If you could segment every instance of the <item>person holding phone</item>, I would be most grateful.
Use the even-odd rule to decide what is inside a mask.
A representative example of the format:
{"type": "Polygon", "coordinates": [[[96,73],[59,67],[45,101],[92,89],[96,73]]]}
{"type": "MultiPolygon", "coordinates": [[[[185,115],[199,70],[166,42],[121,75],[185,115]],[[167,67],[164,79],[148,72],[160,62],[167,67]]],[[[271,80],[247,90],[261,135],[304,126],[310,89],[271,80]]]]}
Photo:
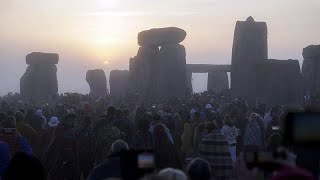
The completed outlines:
{"type": "Polygon", "coordinates": [[[11,116],[10,116],[5,120],[4,120],[2,124],[2,128],[0,130],[0,141],[2,141],[8,144],[11,157],[12,156],[18,152],[24,152],[28,154],[28,155],[32,155],[32,149],[30,145],[29,145],[27,141],[16,128],[16,121],[15,117],[11,116]]]}

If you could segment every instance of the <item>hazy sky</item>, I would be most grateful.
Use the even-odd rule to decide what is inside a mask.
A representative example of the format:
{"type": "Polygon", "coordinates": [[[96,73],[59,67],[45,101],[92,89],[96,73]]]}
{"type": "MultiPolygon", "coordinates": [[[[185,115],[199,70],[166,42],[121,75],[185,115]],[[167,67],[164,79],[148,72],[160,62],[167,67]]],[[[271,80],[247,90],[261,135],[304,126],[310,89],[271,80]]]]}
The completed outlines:
{"type": "MultiPolygon", "coordinates": [[[[58,68],[59,92],[75,92],[88,93],[89,88],[85,80],[85,74],[88,69],[101,68],[105,70],[107,75],[111,69],[128,69],[128,58],[135,56],[138,48],[136,41],[137,33],[143,30],[158,27],[176,26],[184,29],[188,32],[186,40],[182,43],[187,49],[187,63],[198,63],[223,64],[231,62],[231,53],[234,27],[237,20],[244,20],[251,15],[257,21],[266,21],[268,26],[269,52],[269,58],[288,59],[297,59],[302,61],[301,49],[311,44],[320,44],[320,0],[314,0],[187,0],[41,0],[0,0],[0,96],[9,92],[19,91],[19,81],[26,69],[25,56],[32,51],[52,52],[59,53],[60,57],[58,68]]],[[[199,87],[204,85],[201,81],[199,87]]]]}

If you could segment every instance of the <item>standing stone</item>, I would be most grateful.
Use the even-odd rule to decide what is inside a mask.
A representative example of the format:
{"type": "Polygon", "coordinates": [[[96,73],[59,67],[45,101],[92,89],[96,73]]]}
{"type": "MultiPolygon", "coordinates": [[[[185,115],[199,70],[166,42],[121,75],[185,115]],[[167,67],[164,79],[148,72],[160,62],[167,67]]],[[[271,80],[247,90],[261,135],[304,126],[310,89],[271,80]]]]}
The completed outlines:
{"type": "Polygon", "coordinates": [[[183,30],[178,28],[161,28],[159,29],[153,29],[139,33],[138,36],[138,44],[143,47],[140,47],[136,56],[130,59],[129,71],[129,92],[138,95],[140,101],[155,101],[166,100],[173,97],[183,97],[186,92],[186,54],[184,46],[178,44],[185,39],[187,33],[183,30]]]}
{"type": "Polygon", "coordinates": [[[191,71],[187,71],[186,76],[186,93],[188,96],[193,94],[192,78],[192,73],[191,71]]]}
{"type": "Polygon", "coordinates": [[[156,73],[156,78],[155,82],[157,83],[156,88],[157,92],[156,95],[158,99],[168,99],[174,97],[184,97],[186,90],[186,52],[184,46],[178,44],[176,45],[167,45],[161,46],[160,54],[157,63],[156,73]]]}
{"type": "Polygon", "coordinates": [[[309,95],[313,97],[319,97],[320,95],[320,71],[319,73],[320,65],[320,45],[311,45],[303,49],[303,55],[304,59],[302,67],[302,72],[304,87],[304,95],[308,94],[309,95]]]}
{"type": "Polygon", "coordinates": [[[129,79],[129,93],[133,93],[138,95],[140,101],[142,101],[149,100],[153,98],[154,91],[153,84],[153,78],[156,67],[154,64],[159,53],[159,51],[158,47],[140,47],[136,56],[135,57],[130,59],[129,72],[130,76],[129,79]]]}
{"type": "Polygon", "coordinates": [[[94,69],[96,70],[91,70],[87,71],[86,78],[86,80],[90,87],[90,93],[89,95],[94,98],[102,97],[106,97],[107,95],[107,79],[105,73],[102,69],[94,69]]]}
{"type": "Polygon", "coordinates": [[[270,59],[265,63],[257,65],[257,77],[259,78],[259,82],[257,84],[257,88],[258,92],[257,95],[261,101],[269,105],[297,105],[301,104],[303,99],[302,90],[302,74],[301,76],[299,61],[297,60],[278,60],[270,59]]]}
{"type": "Polygon", "coordinates": [[[209,72],[208,74],[208,78],[207,89],[208,91],[213,92],[217,94],[223,93],[225,90],[229,89],[229,83],[228,76],[227,72],[209,72]]]}
{"type": "Polygon", "coordinates": [[[122,70],[124,71],[118,70],[112,70],[110,73],[109,81],[110,87],[110,94],[112,98],[120,99],[125,97],[127,95],[128,91],[129,72],[128,70],[122,70]]]}
{"type": "Polygon", "coordinates": [[[46,101],[50,100],[53,96],[57,95],[58,91],[57,72],[57,68],[55,64],[57,64],[59,60],[58,54],[35,52],[26,56],[26,62],[29,66],[27,67],[26,71],[20,80],[20,92],[23,97],[29,100],[38,101],[46,101]]]}
{"type": "Polygon", "coordinates": [[[267,26],[265,22],[255,22],[253,18],[249,16],[246,21],[238,21],[235,28],[232,53],[231,81],[231,85],[232,95],[235,97],[241,97],[247,99],[250,104],[255,103],[256,93],[256,84],[257,82],[255,69],[257,64],[266,62],[268,58],[267,37],[267,26]]]}

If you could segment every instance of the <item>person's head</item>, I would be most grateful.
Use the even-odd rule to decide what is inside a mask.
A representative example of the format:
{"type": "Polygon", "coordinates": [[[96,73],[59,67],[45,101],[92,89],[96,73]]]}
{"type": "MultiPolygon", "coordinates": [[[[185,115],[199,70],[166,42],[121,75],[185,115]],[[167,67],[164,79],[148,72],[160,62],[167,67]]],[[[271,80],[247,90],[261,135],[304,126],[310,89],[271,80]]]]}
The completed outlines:
{"type": "Polygon", "coordinates": [[[154,125],[153,136],[154,148],[155,156],[157,156],[157,154],[161,154],[172,153],[172,149],[171,148],[172,144],[170,141],[168,136],[166,132],[166,127],[164,124],[158,123],[154,125]]]}
{"type": "Polygon", "coordinates": [[[14,116],[14,111],[10,110],[9,110],[5,113],[7,113],[7,116],[14,116]]]}
{"type": "Polygon", "coordinates": [[[157,114],[152,115],[154,116],[150,115],[151,122],[152,120],[156,122],[160,122],[161,120],[161,116],[160,115],[156,113],[157,114]]]}
{"type": "Polygon", "coordinates": [[[122,119],[123,117],[123,111],[119,109],[117,109],[115,113],[115,116],[116,120],[122,119]]]}
{"type": "Polygon", "coordinates": [[[44,169],[40,161],[34,157],[21,152],[17,152],[14,156],[9,164],[4,176],[4,180],[10,180],[27,179],[40,180],[44,180],[45,178],[45,174],[44,169]]]}
{"type": "Polygon", "coordinates": [[[43,115],[43,111],[39,109],[39,111],[38,109],[35,113],[36,116],[38,116],[42,117],[43,115]]]}
{"type": "Polygon", "coordinates": [[[166,128],[164,124],[160,123],[158,123],[154,125],[154,129],[153,134],[154,132],[155,137],[167,137],[165,128],[166,128]]]}
{"type": "Polygon", "coordinates": [[[91,125],[91,121],[92,122],[90,117],[89,116],[85,116],[83,120],[83,124],[85,127],[89,127],[91,125]]]}
{"type": "Polygon", "coordinates": [[[76,118],[76,115],[72,114],[68,114],[64,119],[63,124],[64,125],[67,127],[73,128],[72,127],[74,126],[74,122],[76,118]]]}
{"type": "Polygon", "coordinates": [[[194,115],[194,119],[196,120],[200,120],[201,114],[199,112],[195,112],[194,115]]]}
{"type": "Polygon", "coordinates": [[[57,127],[60,122],[58,118],[54,116],[52,117],[51,117],[48,123],[48,126],[52,128],[57,127]]]}
{"type": "Polygon", "coordinates": [[[19,109],[19,113],[20,111],[24,116],[25,114],[25,110],[23,109],[19,109]]]}
{"type": "Polygon", "coordinates": [[[0,112],[0,123],[4,121],[6,118],[7,120],[7,114],[3,112],[0,112]]]}
{"type": "Polygon", "coordinates": [[[14,116],[8,116],[2,123],[2,127],[5,128],[16,128],[16,120],[14,116]]]}
{"type": "Polygon", "coordinates": [[[113,106],[109,106],[107,110],[107,116],[112,117],[114,117],[116,112],[116,108],[113,106]]]}
{"type": "Polygon", "coordinates": [[[7,110],[9,107],[8,103],[4,101],[1,103],[1,109],[3,110],[7,110]]]}
{"type": "Polygon", "coordinates": [[[206,124],[205,129],[206,129],[208,133],[209,133],[214,130],[218,130],[218,128],[216,124],[211,122],[207,123],[206,124]]]}
{"type": "Polygon", "coordinates": [[[212,176],[212,173],[211,168],[209,162],[205,160],[200,158],[196,158],[191,161],[187,168],[187,174],[190,180],[210,180],[212,176]]]}
{"type": "Polygon", "coordinates": [[[171,168],[167,168],[162,170],[157,174],[162,177],[163,177],[167,180],[187,180],[187,176],[180,170],[171,168]]]}
{"type": "Polygon", "coordinates": [[[130,110],[128,108],[124,108],[126,109],[123,109],[123,117],[128,118],[130,113],[130,110]]]}
{"type": "Polygon", "coordinates": [[[138,123],[138,129],[144,132],[145,132],[146,130],[147,132],[150,127],[150,123],[147,119],[143,118],[139,120],[138,123]]]}
{"type": "Polygon", "coordinates": [[[208,104],[205,106],[206,110],[212,110],[213,108],[211,104],[208,104]]]}
{"type": "Polygon", "coordinates": [[[14,115],[14,116],[16,120],[16,122],[22,122],[24,119],[24,115],[19,111],[17,111],[14,115]]]}
{"type": "Polygon", "coordinates": [[[160,120],[164,118],[164,111],[160,110],[157,112],[158,117],[159,115],[160,120]]]}
{"type": "Polygon", "coordinates": [[[177,113],[174,113],[173,118],[175,121],[181,121],[181,115],[177,113]]]}
{"type": "Polygon", "coordinates": [[[111,148],[111,152],[113,153],[117,153],[125,151],[128,151],[129,150],[129,146],[128,145],[125,141],[121,140],[116,140],[116,141],[112,143],[111,148]]]}
{"type": "Polygon", "coordinates": [[[226,116],[224,119],[224,124],[230,127],[234,126],[233,125],[232,121],[230,117],[231,116],[226,116]]]}
{"type": "Polygon", "coordinates": [[[26,117],[31,117],[35,114],[34,111],[35,110],[29,109],[28,108],[26,115],[26,117]]]}
{"type": "Polygon", "coordinates": [[[257,122],[258,116],[260,116],[256,113],[251,113],[250,117],[249,118],[249,123],[252,123],[257,122]]]}
{"type": "Polygon", "coordinates": [[[277,118],[275,117],[279,116],[279,106],[275,106],[270,109],[270,114],[272,118],[277,118]]]}
{"type": "Polygon", "coordinates": [[[206,124],[207,123],[200,123],[197,127],[201,133],[202,132],[205,130],[206,124]]]}
{"type": "Polygon", "coordinates": [[[267,147],[269,151],[274,151],[280,147],[281,147],[282,143],[282,136],[278,133],[273,133],[269,138],[268,142],[268,146],[267,147]]]}
{"type": "Polygon", "coordinates": [[[262,115],[263,114],[266,112],[267,108],[266,104],[260,103],[259,102],[258,109],[259,107],[259,111],[262,115]]]}
{"type": "Polygon", "coordinates": [[[231,112],[230,115],[234,120],[237,119],[238,119],[239,115],[239,110],[236,106],[231,112]]]}

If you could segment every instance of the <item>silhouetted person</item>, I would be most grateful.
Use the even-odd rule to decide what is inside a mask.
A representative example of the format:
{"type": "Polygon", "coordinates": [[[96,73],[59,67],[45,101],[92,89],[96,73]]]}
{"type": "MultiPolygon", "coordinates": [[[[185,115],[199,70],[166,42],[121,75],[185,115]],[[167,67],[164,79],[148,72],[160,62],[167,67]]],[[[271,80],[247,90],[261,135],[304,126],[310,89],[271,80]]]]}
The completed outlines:
{"type": "Polygon", "coordinates": [[[149,121],[145,119],[142,119],[138,121],[138,130],[137,130],[135,135],[133,139],[133,148],[136,150],[152,150],[153,148],[153,139],[152,134],[149,130],[150,125],[149,121]]]}
{"type": "Polygon", "coordinates": [[[91,121],[90,117],[86,116],[85,118],[84,116],[84,121],[82,126],[78,133],[78,142],[79,158],[79,162],[80,170],[85,178],[87,178],[94,165],[94,155],[93,157],[94,152],[95,142],[93,130],[91,126],[91,121]]]}
{"type": "Polygon", "coordinates": [[[228,142],[224,135],[221,133],[217,126],[213,123],[207,123],[206,128],[209,133],[209,134],[204,137],[201,142],[199,148],[199,156],[209,162],[215,179],[221,180],[226,179],[233,179],[234,176],[233,171],[233,164],[231,156],[229,150],[228,142]]]}
{"type": "Polygon", "coordinates": [[[16,121],[15,117],[11,116],[8,116],[6,120],[2,122],[2,127],[4,128],[0,128],[0,141],[2,141],[8,144],[9,145],[10,153],[11,156],[18,152],[24,152],[30,154],[32,154],[32,150],[29,144],[26,139],[20,133],[16,127],[16,121]]]}
{"type": "Polygon", "coordinates": [[[62,123],[58,127],[55,133],[55,137],[52,142],[49,146],[48,150],[44,159],[45,167],[48,174],[48,178],[52,180],[58,180],[62,179],[67,180],[79,180],[79,169],[78,164],[79,166],[78,154],[77,143],[76,145],[77,139],[76,134],[74,130],[74,121],[76,116],[72,114],[66,116],[62,123]]]}
{"type": "Polygon", "coordinates": [[[176,148],[173,143],[169,140],[168,135],[167,135],[165,126],[163,124],[157,123],[159,124],[156,124],[153,131],[154,142],[154,152],[156,168],[159,170],[167,167],[178,168],[182,169],[183,163],[181,157],[178,150],[176,148]]]}
{"type": "Polygon", "coordinates": [[[187,174],[190,180],[210,180],[212,177],[212,173],[211,168],[209,162],[203,159],[199,158],[194,158],[190,163],[187,168],[187,174]]]}
{"type": "Polygon", "coordinates": [[[121,163],[121,153],[122,153],[129,150],[128,144],[124,141],[120,140],[116,140],[118,141],[113,142],[111,146],[111,155],[101,163],[96,166],[91,172],[88,178],[88,180],[99,180],[111,178],[122,178],[123,176],[123,170],[122,166],[125,165],[121,163]]]}
{"type": "Polygon", "coordinates": [[[119,116],[118,116],[113,124],[113,126],[118,128],[120,131],[125,133],[126,135],[126,143],[127,141],[130,145],[131,144],[131,140],[134,135],[134,124],[129,119],[129,109],[125,109],[122,113],[122,111],[118,112],[119,114],[119,116]]]}
{"type": "Polygon", "coordinates": [[[40,161],[33,156],[28,155],[20,152],[15,155],[10,162],[4,176],[4,180],[21,180],[25,179],[36,180],[46,180],[45,176],[44,169],[40,161]]]}

